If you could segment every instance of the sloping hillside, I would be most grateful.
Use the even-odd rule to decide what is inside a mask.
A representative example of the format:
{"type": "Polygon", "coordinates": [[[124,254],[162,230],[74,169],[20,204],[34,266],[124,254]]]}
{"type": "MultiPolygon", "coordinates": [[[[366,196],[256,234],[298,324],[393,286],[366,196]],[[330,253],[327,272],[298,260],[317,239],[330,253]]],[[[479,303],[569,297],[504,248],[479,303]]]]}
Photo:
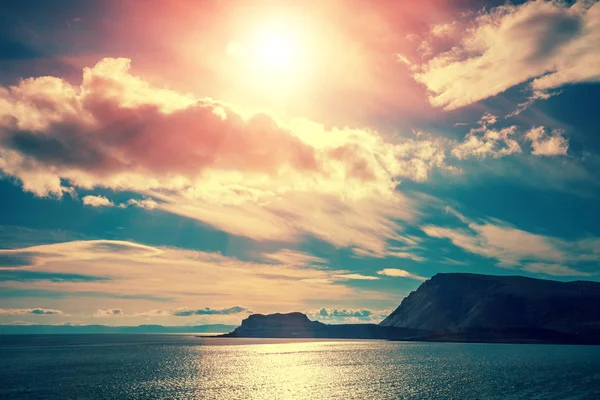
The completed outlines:
{"type": "Polygon", "coordinates": [[[471,330],[483,330],[487,331],[519,329],[534,330],[549,330],[561,333],[589,335],[600,332],[600,283],[584,281],[562,282],[529,278],[517,276],[496,276],[456,273],[435,275],[404,299],[398,308],[383,321],[379,325],[443,332],[461,332],[471,330]]]}

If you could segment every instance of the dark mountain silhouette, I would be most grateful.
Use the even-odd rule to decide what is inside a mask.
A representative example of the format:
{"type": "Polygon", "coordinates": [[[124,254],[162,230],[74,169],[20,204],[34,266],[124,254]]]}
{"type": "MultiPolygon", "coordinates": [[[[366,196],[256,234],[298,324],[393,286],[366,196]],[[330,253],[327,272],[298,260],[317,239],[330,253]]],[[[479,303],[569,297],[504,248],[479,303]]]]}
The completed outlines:
{"type": "Polygon", "coordinates": [[[241,325],[232,332],[222,336],[227,337],[294,338],[335,338],[358,339],[377,339],[410,338],[422,335],[421,331],[411,329],[381,326],[374,324],[349,324],[331,325],[309,320],[305,314],[295,312],[286,314],[274,314],[268,315],[254,314],[243,320],[241,325]]]}
{"type": "Polygon", "coordinates": [[[600,283],[585,281],[562,282],[515,276],[497,276],[456,273],[435,275],[404,299],[399,307],[379,325],[425,330],[439,333],[438,339],[499,341],[508,340],[534,340],[566,342],[600,342],[600,283]]]}
{"type": "Polygon", "coordinates": [[[306,315],[299,313],[263,315],[259,314],[252,315],[243,321],[242,325],[224,337],[302,338],[338,338],[480,342],[600,344],[600,283],[584,281],[562,282],[514,276],[500,276],[454,273],[450,274],[437,274],[404,299],[399,307],[378,325],[372,324],[353,324],[331,325],[309,320],[306,315]]]}

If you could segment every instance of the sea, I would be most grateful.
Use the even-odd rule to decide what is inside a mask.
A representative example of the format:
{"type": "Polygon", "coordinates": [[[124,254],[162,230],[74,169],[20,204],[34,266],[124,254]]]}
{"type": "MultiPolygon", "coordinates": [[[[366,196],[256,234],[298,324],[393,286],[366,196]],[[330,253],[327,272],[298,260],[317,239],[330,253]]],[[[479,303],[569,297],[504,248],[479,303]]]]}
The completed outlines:
{"type": "Polygon", "coordinates": [[[315,399],[595,399],[600,399],[600,346],[581,346],[522,344],[489,344],[394,342],[378,340],[329,340],[206,338],[189,335],[129,335],[111,334],[107,335],[42,335],[0,336],[0,399],[315,399]]]}

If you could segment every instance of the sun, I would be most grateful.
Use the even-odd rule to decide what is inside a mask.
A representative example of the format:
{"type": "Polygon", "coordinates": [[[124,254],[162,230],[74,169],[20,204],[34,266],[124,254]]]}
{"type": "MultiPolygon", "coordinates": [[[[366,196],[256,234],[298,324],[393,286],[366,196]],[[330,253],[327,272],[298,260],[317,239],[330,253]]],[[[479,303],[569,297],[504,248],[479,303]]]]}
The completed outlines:
{"type": "Polygon", "coordinates": [[[291,71],[294,67],[295,61],[294,59],[298,52],[298,47],[293,37],[285,32],[267,32],[257,39],[255,44],[254,53],[255,61],[264,68],[276,71],[291,71]]]}
{"type": "Polygon", "coordinates": [[[305,32],[296,24],[282,19],[278,20],[259,23],[240,40],[233,41],[228,44],[227,53],[237,65],[238,73],[254,84],[272,89],[276,86],[282,87],[301,80],[306,77],[307,66],[311,63],[310,44],[310,35],[305,32]]]}

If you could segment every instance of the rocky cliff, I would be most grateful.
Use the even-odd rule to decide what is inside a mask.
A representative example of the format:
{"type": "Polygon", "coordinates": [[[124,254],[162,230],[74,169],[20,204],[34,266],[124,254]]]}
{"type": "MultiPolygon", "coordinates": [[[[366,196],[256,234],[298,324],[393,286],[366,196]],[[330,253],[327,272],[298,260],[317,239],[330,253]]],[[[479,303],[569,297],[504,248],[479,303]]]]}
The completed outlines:
{"type": "Polygon", "coordinates": [[[496,276],[456,273],[435,275],[404,299],[398,308],[383,321],[379,325],[442,332],[452,332],[479,331],[484,332],[521,331],[584,335],[593,336],[600,333],[600,283],[584,281],[562,282],[514,276],[496,276]]]}

